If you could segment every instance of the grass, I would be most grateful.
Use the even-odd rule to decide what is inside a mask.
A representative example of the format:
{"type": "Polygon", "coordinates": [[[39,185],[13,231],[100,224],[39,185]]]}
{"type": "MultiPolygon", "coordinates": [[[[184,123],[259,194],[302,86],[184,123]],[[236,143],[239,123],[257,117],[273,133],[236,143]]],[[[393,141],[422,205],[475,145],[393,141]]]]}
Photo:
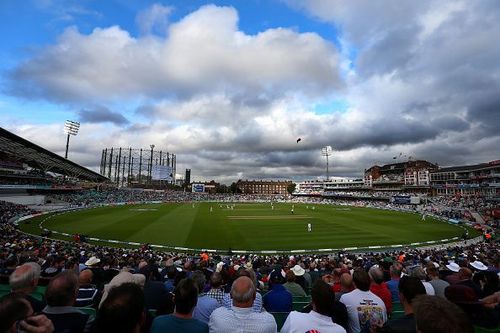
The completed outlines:
{"type": "MultiPolygon", "coordinates": [[[[73,234],[78,233],[97,238],[172,246],[209,249],[234,250],[286,250],[335,249],[355,247],[381,246],[438,240],[461,236],[463,232],[461,228],[427,217],[426,221],[421,221],[421,215],[415,214],[366,208],[314,205],[296,204],[292,215],[290,203],[275,204],[273,210],[270,204],[238,203],[231,210],[226,204],[206,203],[187,204],[181,203],[134,205],[96,208],[51,215],[42,226],[51,230],[73,234]],[[312,232],[307,232],[307,223],[312,223],[312,232]]],[[[38,223],[48,216],[31,219],[29,224],[23,223],[21,229],[28,232],[39,234],[38,223]]]]}

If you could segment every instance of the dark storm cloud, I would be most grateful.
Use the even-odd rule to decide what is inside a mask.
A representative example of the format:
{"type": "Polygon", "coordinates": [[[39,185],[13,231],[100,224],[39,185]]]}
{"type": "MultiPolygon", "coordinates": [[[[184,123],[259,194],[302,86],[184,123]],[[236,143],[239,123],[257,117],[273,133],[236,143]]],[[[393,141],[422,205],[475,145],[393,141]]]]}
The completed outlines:
{"type": "Polygon", "coordinates": [[[480,123],[482,128],[485,130],[487,135],[494,135],[498,136],[500,133],[500,96],[498,93],[493,96],[487,96],[484,100],[480,101],[475,104],[471,105],[468,111],[468,117],[471,121],[480,123]]]}
{"type": "Polygon", "coordinates": [[[410,26],[399,28],[387,32],[385,36],[379,40],[371,47],[361,54],[357,60],[359,74],[366,76],[388,73],[405,67],[411,60],[414,50],[414,45],[419,29],[415,24],[410,26]]]}
{"type": "Polygon", "coordinates": [[[78,112],[80,121],[82,122],[95,123],[103,123],[107,122],[112,123],[116,125],[126,125],[130,122],[121,114],[117,112],[112,111],[106,107],[101,106],[90,109],[83,109],[78,112]]]}

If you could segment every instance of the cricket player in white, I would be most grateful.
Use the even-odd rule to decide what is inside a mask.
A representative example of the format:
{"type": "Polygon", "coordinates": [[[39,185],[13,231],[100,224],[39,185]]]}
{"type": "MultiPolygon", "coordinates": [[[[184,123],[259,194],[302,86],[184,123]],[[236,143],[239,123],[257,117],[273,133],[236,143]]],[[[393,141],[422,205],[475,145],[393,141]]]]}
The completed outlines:
{"type": "Polygon", "coordinates": [[[311,232],[312,230],[312,225],[313,224],[309,223],[307,225],[308,232],[311,232]]]}

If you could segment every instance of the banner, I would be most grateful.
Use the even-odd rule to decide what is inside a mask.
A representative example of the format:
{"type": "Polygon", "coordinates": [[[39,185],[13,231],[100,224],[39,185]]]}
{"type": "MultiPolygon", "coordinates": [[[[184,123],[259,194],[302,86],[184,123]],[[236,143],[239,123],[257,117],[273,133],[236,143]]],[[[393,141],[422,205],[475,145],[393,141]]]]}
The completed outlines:
{"type": "Polygon", "coordinates": [[[202,193],[205,192],[205,185],[203,184],[192,184],[192,192],[198,193],[202,193]]]}
{"type": "Polygon", "coordinates": [[[153,165],[152,168],[152,180],[154,180],[173,181],[173,179],[172,168],[168,166],[157,165],[153,165]]]}

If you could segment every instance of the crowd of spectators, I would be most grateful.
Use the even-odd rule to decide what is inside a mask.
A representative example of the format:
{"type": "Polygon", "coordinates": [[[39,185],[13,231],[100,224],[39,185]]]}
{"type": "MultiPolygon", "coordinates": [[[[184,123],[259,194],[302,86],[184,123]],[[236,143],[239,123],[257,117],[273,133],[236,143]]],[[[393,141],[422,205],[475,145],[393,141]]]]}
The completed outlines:
{"type": "Polygon", "coordinates": [[[36,211],[29,208],[23,205],[20,205],[9,202],[3,201],[0,200],[0,224],[8,222],[15,218],[36,213],[36,211]]]}
{"type": "MultiPolygon", "coordinates": [[[[4,332],[16,325],[28,332],[112,332],[153,332],[176,331],[201,332],[276,332],[278,325],[271,313],[290,313],[284,323],[281,332],[304,332],[315,329],[324,332],[415,332],[417,325],[421,332],[432,332],[429,321],[442,332],[472,332],[473,327],[498,328],[500,314],[498,305],[500,261],[498,242],[489,242],[440,248],[415,249],[411,248],[379,253],[351,253],[343,252],[321,255],[235,255],[174,253],[154,250],[147,246],[136,249],[113,248],[83,243],[72,243],[31,236],[19,232],[15,226],[7,222],[13,217],[34,213],[24,206],[0,202],[0,278],[9,283],[11,292],[0,300],[0,326],[4,332]],[[46,285],[44,296],[40,300],[32,296],[38,285],[46,285]],[[307,299],[301,311],[292,311],[298,297],[307,299]],[[81,311],[81,307],[91,307],[97,311],[95,316],[81,311]],[[399,306],[405,315],[397,318],[393,315],[399,306]]],[[[197,195],[181,192],[168,192],[112,190],[82,193],[58,197],[72,204],[90,206],[105,203],[148,201],[186,201],[201,200],[236,201],[232,195],[197,195]]],[[[389,209],[388,204],[358,201],[321,200],[323,204],[368,205],[389,209]]],[[[237,201],[269,201],[271,197],[240,196],[237,201]]],[[[438,201],[428,204],[445,209],[457,203],[438,201]]]]}

